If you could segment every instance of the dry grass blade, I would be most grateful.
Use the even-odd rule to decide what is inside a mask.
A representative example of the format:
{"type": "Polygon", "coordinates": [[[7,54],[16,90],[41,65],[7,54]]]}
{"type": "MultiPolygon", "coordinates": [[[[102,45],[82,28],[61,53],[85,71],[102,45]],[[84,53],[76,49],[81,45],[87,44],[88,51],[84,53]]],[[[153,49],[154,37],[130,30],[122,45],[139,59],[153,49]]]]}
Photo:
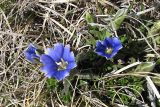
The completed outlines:
{"type": "MultiPolygon", "coordinates": [[[[119,107],[127,105],[126,101],[132,101],[136,104],[146,104],[142,91],[144,88],[142,82],[137,80],[141,79],[149,84],[151,89],[156,97],[160,100],[158,89],[155,85],[160,76],[159,72],[157,72],[159,68],[157,59],[160,58],[159,49],[160,44],[157,42],[160,32],[158,31],[152,35],[150,27],[156,18],[151,19],[150,23],[142,20],[144,15],[153,12],[158,12],[157,8],[145,1],[152,1],[150,0],[143,1],[127,0],[129,1],[122,0],[118,1],[118,0],[109,1],[105,0],[0,0],[0,77],[0,107],[77,107],[108,107],[112,105],[119,107]],[[44,50],[49,47],[53,47],[54,44],[59,42],[70,45],[70,50],[64,50],[74,52],[75,59],[77,64],[77,68],[73,69],[68,77],[62,81],[57,81],[52,78],[50,79],[46,78],[44,73],[39,69],[43,66],[40,62],[32,63],[26,60],[24,53],[29,43],[32,43],[40,49],[44,50]],[[122,43],[123,47],[112,59],[106,59],[96,54],[94,50],[97,48],[96,44],[96,40],[104,39],[107,35],[119,37],[122,43]],[[154,72],[130,72],[138,65],[144,62],[155,61],[154,72]],[[147,45],[144,49],[143,59],[137,49],[134,56],[130,50],[130,42],[141,42],[147,45]],[[127,8],[126,16],[117,29],[113,27],[116,14],[122,7],[127,8]],[[153,84],[154,78],[156,82],[153,84]],[[130,16],[134,13],[133,17],[130,16]]],[[[150,20],[147,16],[146,21],[150,20]]],[[[69,66],[67,61],[67,66],[69,66]]]]}
{"type": "Polygon", "coordinates": [[[77,0],[47,0],[49,1],[45,0],[38,0],[38,2],[43,3],[58,3],[56,4],[62,3],[75,2],[77,2],[77,0]]]}
{"type": "Polygon", "coordinates": [[[160,103],[160,95],[158,91],[153,82],[149,76],[147,76],[146,79],[149,85],[153,92],[156,96],[160,103]]]}

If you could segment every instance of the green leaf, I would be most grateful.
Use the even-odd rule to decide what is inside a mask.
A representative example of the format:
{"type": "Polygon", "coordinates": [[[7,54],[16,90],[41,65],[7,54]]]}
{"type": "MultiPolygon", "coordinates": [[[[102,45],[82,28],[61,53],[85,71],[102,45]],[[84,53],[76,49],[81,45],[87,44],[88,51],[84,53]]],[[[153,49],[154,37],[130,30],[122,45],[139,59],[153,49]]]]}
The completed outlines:
{"type": "Polygon", "coordinates": [[[151,34],[155,35],[153,34],[160,33],[160,20],[156,22],[155,22],[153,26],[152,26],[150,31],[151,33],[151,34]]]}
{"type": "Polygon", "coordinates": [[[101,36],[101,32],[97,30],[90,30],[89,32],[92,34],[96,37],[97,37],[101,36]]]}
{"type": "Polygon", "coordinates": [[[56,90],[58,86],[57,83],[58,83],[56,79],[52,78],[47,78],[46,83],[47,81],[47,88],[50,90],[56,90]]]}
{"type": "MultiPolygon", "coordinates": [[[[98,30],[90,30],[89,32],[93,35],[95,36],[93,37],[97,37],[97,40],[103,40],[107,37],[106,36],[110,37],[112,34],[108,31],[105,29],[100,29],[98,30]]],[[[96,40],[95,39],[95,41],[96,41],[96,40]]],[[[94,41],[94,43],[95,43],[95,42],[94,41]]],[[[94,45],[94,44],[93,43],[93,45],[94,45]]]]}
{"type": "Polygon", "coordinates": [[[94,21],[94,16],[88,12],[87,12],[85,16],[86,21],[89,23],[93,23],[94,21]]]}
{"type": "Polygon", "coordinates": [[[152,78],[152,80],[156,85],[160,86],[160,79],[158,78],[152,78]]]}
{"type": "Polygon", "coordinates": [[[159,58],[156,62],[157,65],[160,65],[160,60],[159,58]]]}
{"type": "Polygon", "coordinates": [[[158,45],[160,45],[160,35],[156,37],[155,36],[155,40],[158,45]]]}
{"type": "Polygon", "coordinates": [[[127,13],[127,9],[122,8],[124,9],[119,9],[116,14],[114,18],[113,23],[114,27],[116,30],[119,29],[119,28],[121,24],[124,20],[126,17],[127,13]]]}
{"type": "Polygon", "coordinates": [[[70,86],[69,82],[65,79],[63,81],[63,85],[64,87],[63,92],[67,95],[69,91],[70,86]]]}
{"type": "Polygon", "coordinates": [[[70,91],[66,94],[62,95],[62,100],[65,104],[69,104],[70,100],[71,102],[71,97],[72,95],[70,91]]]}
{"type": "Polygon", "coordinates": [[[153,62],[144,62],[140,64],[140,66],[139,64],[135,70],[135,72],[150,72],[154,69],[155,65],[155,63],[153,62]]]}
{"type": "Polygon", "coordinates": [[[121,36],[120,35],[120,39],[123,44],[126,40],[127,42],[127,39],[126,34],[121,36]]]}
{"type": "Polygon", "coordinates": [[[93,38],[91,38],[87,40],[87,44],[94,45],[96,45],[96,40],[93,38]]]}
{"type": "MultiPolygon", "coordinates": [[[[152,35],[156,35],[156,34],[160,33],[160,20],[158,20],[158,21],[154,23],[150,30],[150,32],[152,35]]],[[[160,44],[160,34],[156,36],[155,39],[156,43],[159,44],[160,44]]]]}
{"type": "Polygon", "coordinates": [[[106,36],[110,37],[112,34],[108,31],[106,29],[102,29],[101,34],[99,38],[99,40],[103,40],[107,37],[106,36]]]}

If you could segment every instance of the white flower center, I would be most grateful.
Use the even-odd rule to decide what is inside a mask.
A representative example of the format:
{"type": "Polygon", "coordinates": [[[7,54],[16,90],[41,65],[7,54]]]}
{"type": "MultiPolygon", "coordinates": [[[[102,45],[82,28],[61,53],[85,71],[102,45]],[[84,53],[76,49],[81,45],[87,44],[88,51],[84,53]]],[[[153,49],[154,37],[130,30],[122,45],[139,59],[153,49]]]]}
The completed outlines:
{"type": "Polygon", "coordinates": [[[56,62],[56,63],[58,66],[58,71],[63,70],[65,70],[67,68],[68,62],[63,60],[62,57],[60,62],[56,62]]]}
{"type": "Polygon", "coordinates": [[[108,48],[107,48],[105,52],[108,54],[111,54],[113,50],[114,49],[110,47],[108,48]]]}

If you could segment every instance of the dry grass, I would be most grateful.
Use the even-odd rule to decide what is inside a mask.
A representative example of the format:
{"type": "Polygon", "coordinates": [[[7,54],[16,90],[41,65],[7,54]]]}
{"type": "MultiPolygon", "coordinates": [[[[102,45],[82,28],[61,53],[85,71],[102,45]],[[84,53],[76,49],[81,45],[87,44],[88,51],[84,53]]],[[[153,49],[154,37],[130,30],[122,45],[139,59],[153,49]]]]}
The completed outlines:
{"type": "MultiPolygon", "coordinates": [[[[39,69],[40,65],[36,64],[32,64],[27,61],[24,57],[23,52],[30,42],[41,46],[40,48],[52,47],[54,43],[58,42],[62,42],[65,44],[70,44],[72,49],[76,53],[80,53],[87,50],[91,46],[85,44],[87,40],[91,35],[87,33],[87,26],[86,22],[84,18],[86,12],[92,11],[95,15],[97,23],[94,23],[106,27],[110,20],[104,24],[100,22],[105,20],[102,19],[108,18],[109,14],[105,15],[101,15],[101,11],[97,9],[98,3],[105,7],[106,10],[112,8],[114,12],[120,8],[115,1],[111,2],[103,0],[98,1],[96,0],[95,1],[91,0],[91,2],[83,1],[69,0],[70,2],[67,0],[56,0],[52,2],[49,2],[45,0],[18,0],[12,1],[8,0],[1,0],[0,6],[0,107],[60,107],[64,107],[63,103],[58,92],[54,93],[47,91],[46,86],[46,79],[39,69]],[[4,7],[2,6],[9,2],[8,7],[4,7]]],[[[77,91],[81,94],[77,99],[74,92],[78,90],[76,86],[72,86],[73,94],[72,98],[71,107],[79,107],[84,100],[86,102],[85,106],[87,107],[91,106],[96,107],[108,107],[101,100],[95,97],[90,96],[85,90],[81,90],[77,91]]],[[[156,46],[155,41],[151,42],[154,44],[153,47],[149,44],[148,38],[143,35],[138,39],[144,39],[147,43],[149,45],[149,49],[159,56],[157,45],[156,46]]],[[[129,3],[120,0],[124,6],[129,5],[131,0],[128,0],[129,3]]],[[[153,9],[138,13],[138,15],[145,14],[145,12],[151,11],[155,10],[153,9]]],[[[149,34],[150,38],[154,38],[153,36],[149,34]]],[[[159,14],[156,10],[154,14],[159,14]]],[[[101,83],[105,80],[100,80],[101,83]]],[[[128,19],[133,20],[132,17],[128,19]]],[[[133,26],[131,29],[134,30],[133,26]]]]}
{"type": "MultiPolygon", "coordinates": [[[[43,75],[39,70],[39,66],[31,64],[24,58],[23,52],[29,43],[34,43],[40,46],[45,47],[52,46],[56,42],[62,42],[66,44],[70,43],[73,49],[75,47],[79,48],[80,41],[75,35],[79,26],[79,24],[83,19],[84,12],[88,10],[84,8],[79,9],[76,5],[67,2],[63,5],[58,3],[58,4],[46,2],[42,4],[41,1],[34,1],[24,0],[24,1],[20,0],[15,2],[11,5],[10,11],[6,12],[4,10],[0,9],[0,51],[0,80],[1,78],[0,87],[0,107],[8,107],[13,106],[17,107],[19,106],[23,107],[40,106],[54,106],[63,105],[63,103],[59,105],[60,100],[57,92],[57,97],[52,98],[52,93],[49,95],[45,95],[49,93],[44,87],[46,80],[43,75]],[[71,11],[74,14],[70,14],[71,11]],[[80,13],[77,11],[81,11],[80,13]]],[[[5,3],[5,0],[1,3],[5,3]]]]}

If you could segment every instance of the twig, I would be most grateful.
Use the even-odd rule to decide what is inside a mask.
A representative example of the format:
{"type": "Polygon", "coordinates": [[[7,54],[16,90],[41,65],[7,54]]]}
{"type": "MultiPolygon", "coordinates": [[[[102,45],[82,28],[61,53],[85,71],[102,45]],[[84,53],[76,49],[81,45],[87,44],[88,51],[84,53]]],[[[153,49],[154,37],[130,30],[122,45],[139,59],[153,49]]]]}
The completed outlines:
{"type": "Polygon", "coordinates": [[[44,3],[63,3],[72,2],[76,2],[78,0],[40,0],[37,2],[44,3]]]}
{"type": "Polygon", "coordinates": [[[144,14],[153,10],[155,10],[155,7],[154,7],[147,9],[143,11],[137,12],[136,16],[137,14],[138,16],[144,14]]]}
{"type": "Polygon", "coordinates": [[[122,72],[122,71],[126,71],[125,70],[137,65],[141,64],[141,62],[135,62],[135,63],[128,65],[112,73],[114,74],[118,74],[122,72]]]}
{"type": "Polygon", "coordinates": [[[148,83],[150,86],[150,87],[153,91],[160,103],[160,95],[158,91],[153,82],[149,76],[147,76],[146,79],[148,83]]]}

